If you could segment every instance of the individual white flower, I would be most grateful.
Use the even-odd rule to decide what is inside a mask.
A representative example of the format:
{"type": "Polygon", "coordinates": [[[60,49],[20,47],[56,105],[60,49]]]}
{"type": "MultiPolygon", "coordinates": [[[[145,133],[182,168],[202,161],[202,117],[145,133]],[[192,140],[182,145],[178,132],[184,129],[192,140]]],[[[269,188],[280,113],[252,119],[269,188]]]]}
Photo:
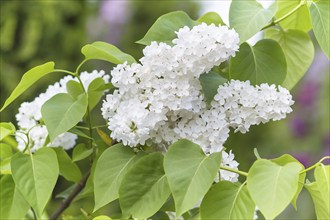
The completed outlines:
{"type": "MultiPolygon", "coordinates": [[[[55,95],[61,93],[67,93],[66,85],[68,81],[73,80],[78,82],[77,78],[70,76],[65,76],[53,85],[50,85],[44,93],[42,93],[31,102],[25,102],[21,104],[18,114],[16,114],[16,117],[19,128],[18,136],[16,138],[18,145],[18,149],[24,150],[26,146],[25,146],[28,141],[32,152],[35,151],[42,147],[46,144],[46,140],[48,135],[48,132],[45,125],[42,124],[42,120],[41,109],[43,104],[55,95]],[[29,141],[27,139],[26,135],[21,133],[28,133],[29,141]]],[[[77,136],[73,134],[67,132],[62,134],[57,137],[51,142],[46,145],[49,147],[61,147],[65,149],[69,149],[74,147],[77,136]]],[[[80,73],[80,77],[85,89],[87,90],[89,85],[93,80],[97,78],[102,78],[107,84],[109,81],[110,75],[105,75],[104,71],[93,71],[92,73],[84,72],[80,73]]]]}
{"type": "MultiPolygon", "coordinates": [[[[239,164],[238,162],[234,160],[234,155],[230,150],[229,153],[222,151],[222,157],[221,166],[227,167],[236,170],[238,170],[238,166],[239,164]]],[[[236,173],[221,169],[220,170],[220,174],[221,180],[225,180],[233,182],[237,182],[238,180],[238,176],[240,176],[236,173]]]]}

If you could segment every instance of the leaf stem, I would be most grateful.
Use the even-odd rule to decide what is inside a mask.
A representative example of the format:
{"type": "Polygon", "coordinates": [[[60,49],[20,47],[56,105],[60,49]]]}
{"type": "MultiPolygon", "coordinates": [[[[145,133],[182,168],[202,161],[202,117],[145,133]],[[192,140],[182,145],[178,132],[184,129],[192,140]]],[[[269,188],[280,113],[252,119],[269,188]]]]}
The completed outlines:
{"type": "Polygon", "coordinates": [[[318,162],[302,171],[298,174],[301,174],[307,172],[315,168],[321,164],[322,164],[323,161],[327,159],[330,159],[330,156],[326,156],[322,158],[318,161],[318,162]]]}
{"type": "Polygon", "coordinates": [[[89,176],[90,176],[90,169],[72,191],[67,198],[63,200],[59,208],[53,212],[49,219],[52,220],[56,220],[62,213],[65,209],[69,207],[74,198],[82,191],[85,186],[89,176]]]}
{"type": "Polygon", "coordinates": [[[33,215],[34,220],[38,220],[37,216],[33,208],[31,206],[31,210],[33,215]]]}
{"type": "Polygon", "coordinates": [[[244,172],[245,171],[235,170],[235,169],[223,166],[220,166],[220,169],[236,173],[243,176],[248,176],[248,173],[244,172]]]}
{"type": "Polygon", "coordinates": [[[301,7],[304,5],[306,5],[306,0],[301,0],[299,4],[286,14],[283,16],[275,20],[274,20],[270,23],[263,27],[261,30],[263,30],[272,26],[273,26],[278,23],[282,21],[294,13],[301,7]]]}
{"type": "Polygon", "coordinates": [[[59,69],[55,69],[54,72],[61,72],[66,73],[71,75],[76,76],[75,73],[74,73],[70,71],[59,69]]]}

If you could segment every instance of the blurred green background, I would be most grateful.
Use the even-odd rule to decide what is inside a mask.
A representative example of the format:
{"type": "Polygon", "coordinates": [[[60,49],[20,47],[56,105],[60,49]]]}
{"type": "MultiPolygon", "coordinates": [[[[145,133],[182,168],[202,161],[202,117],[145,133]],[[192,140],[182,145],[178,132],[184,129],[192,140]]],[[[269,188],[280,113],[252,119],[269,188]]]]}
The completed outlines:
{"type": "MultiPolygon", "coordinates": [[[[73,70],[83,57],[80,53],[81,46],[96,41],[104,41],[115,45],[124,51],[132,55],[137,59],[141,57],[143,46],[133,43],[142,38],[149,28],[160,15],[176,10],[184,10],[194,19],[198,18],[206,1],[143,1],[105,0],[101,1],[81,0],[48,0],[30,1],[0,0],[0,48],[1,52],[0,63],[0,102],[1,106],[19,81],[24,72],[37,65],[50,61],[55,61],[57,68],[73,70]]],[[[306,166],[313,164],[325,155],[329,155],[330,142],[329,127],[329,62],[319,48],[311,32],[316,52],[314,61],[307,74],[292,91],[295,100],[294,111],[285,120],[252,127],[248,134],[232,133],[225,145],[227,149],[232,149],[235,154],[241,170],[247,171],[255,159],[253,149],[257,148],[261,157],[272,158],[287,153],[292,154],[306,166]]],[[[32,99],[64,75],[56,73],[43,78],[3,112],[1,114],[1,122],[11,121],[15,123],[15,116],[21,103],[32,99]]],[[[278,219],[311,219],[315,217],[310,196],[304,191],[299,200],[297,213],[291,206],[278,219]]],[[[79,219],[92,212],[93,198],[85,191],[86,198],[81,198],[80,202],[65,211],[66,219],[71,219],[77,215],[79,219]]],[[[102,69],[109,73],[112,67],[109,63],[101,62],[90,62],[82,68],[86,70],[102,69]]],[[[119,205],[115,202],[102,209],[111,216],[119,205]]],[[[104,124],[100,115],[100,111],[97,107],[93,116],[95,124],[104,124]]],[[[56,194],[70,185],[61,178],[56,188],[56,194]]],[[[60,199],[54,199],[49,211],[53,210],[59,205],[60,199]]],[[[221,9],[213,8],[214,12],[221,9]]]]}

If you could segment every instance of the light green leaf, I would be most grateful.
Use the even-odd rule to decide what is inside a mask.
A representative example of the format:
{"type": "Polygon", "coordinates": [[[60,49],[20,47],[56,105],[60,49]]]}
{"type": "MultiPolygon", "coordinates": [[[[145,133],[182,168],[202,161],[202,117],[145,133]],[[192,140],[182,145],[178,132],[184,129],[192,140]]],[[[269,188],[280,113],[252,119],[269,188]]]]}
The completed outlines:
{"type": "Polygon", "coordinates": [[[315,182],[308,184],[305,185],[305,186],[311,195],[313,200],[317,219],[328,219],[330,215],[330,176],[330,165],[325,166],[321,165],[315,169],[314,174],[315,178],[315,182]]]}
{"type": "Polygon", "coordinates": [[[111,220],[111,218],[107,216],[103,215],[95,217],[94,216],[93,220],[111,220]]]}
{"type": "Polygon", "coordinates": [[[328,0],[321,0],[317,2],[312,2],[310,9],[311,16],[313,29],[316,38],[321,48],[328,58],[329,60],[330,58],[330,30],[329,32],[330,26],[330,1],[328,0]]]}
{"type": "Polygon", "coordinates": [[[201,75],[199,79],[201,83],[202,87],[202,90],[204,94],[206,102],[210,105],[210,104],[213,100],[213,99],[217,92],[218,87],[228,81],[217,73],[211,71],[207,73],[201,75]]]}
{"type": "Polygon", "coordinates": [[[243,81],[250,80],[251,84],[258,84],[265,83],[281,85],[284,80],[286,76],[287,70],[287,66],[284,54],[280,46],[276,41],[269,39],[265,39],[259,41],[256,45],[252,47],[248,43],[243,43],[240,47],[239,51],[236,55],[236,57],[231,58],[230,63],[230,78],[239,80],[243,81]]]}
{"type": "Polygon", "coordinates": [[[94,210],[97,210],[103,206],[120,197],[119,196],[118,192],[124,175],[131,166],[133,165],[137,158],[137,156],[132,149],[128,147],[121,144],[117,144],[106,150],[102,154],[97,162],[95,170],[94,179],[94,188],[95,202],[95,206],[94,210]]]}
{"type": "Polygon", "coordinates": [[[105,83],[105,81],[101,78],[96,78],[89,84],[87,92],[88,93],[88,97],[89,109],[90,111],[98,104],[104,93],[104,91],[99,89],[102,87],[104,87],[105,83]]]}
{"type": "Polygon", "coordinates": [[[219,220],[222,219],[226,220],[237,219],[253,219],[255,209],[255,205],[247,190],[246,185],[242,185],[238,183],[234,183],[227,181],[221,181],[213,186],[203,199],[200,210],[201,219],[215,219],[219,220]]]}
{"type": "Polygon", "coordinates": [[[265,37],[275,40],[279,43],[284,53],[286,58],[287,68],[287,74],[282,86],[288,89],[292,89],[305,74],[312,62],[314,57],[314,47],[312,42],[308,34],[304,32],[297,30],[286,30],[272,28],[267,30],[266,31],[265,37]]]}
{"type": "Polygon", "coordinates": [[[247,187],[250,194],[256,205],[260,210],[263,215],[268,219],[273,219],[281,213],[287,206],[294,197],[297,191],[298,187],[298,179],[299,173],[301,169],[301,165],[295,162],[289,163],[284,166],[281,166],[275,163],[265,159],[258,159],[252,166],[249,171],[247,179],[247,187]]]}
{"type": "Polygon", "coordinates": [[[17,188],[22,195],[25,199],[35,211],[38,217],[41,217],[43,211],[48,201],[55,186],[58,177],[59,171],[59,166],[57,160],[56,154],[53,149],[49,148],[42,148],[32,155],[27,155],[20,152],[13,156],[11,163],[12,173],[13,178],[17,188]]]}
{"type": "Polygon", "coordinates": [[[12,148],[10,145],[4,143],[0,143],[0,161],[4,160],[6,158],[11,157],[13,153],[12,148]]]}
{"type": "Polygon", "coordinates": [[[50,140],[52,141],[59,135],[69,130],[73,127],[82,119],[86,112],[88,103],[87,96],[84,94],[79,95],[77,99],[72,98],[69,94],[61,93],[52,97],[52,98],[45,102],[41,109],[42,117],[49,133],[50,140]]]}
{"type": "Polygon", "coordinates": [[[144,45],[148,45],[153,41],[159,42],[163,42],[169,45],[172,45],[172,40],[177,37],[175,31],[177,31],[181,28],[185,26],[192,27],[198,24],[199,23],[195,21],[190,18],[185,12],[181,11],[174,11],[176,12],[171,12],[164,15],[160,16],[148,31],[144,37],[140,40],[135,43],[138,43],[144,45]]]}
{"type": "Polygon", "coordinates": [[[162,206],[166,201],[170,195],[170,191],[163,167],[163,155],[158,152],[156,153],[152,153],[143,157],[135,163],[133,167],[131,167],[123,177],[119,190],[119,202],[124,215],[132,215],[133,218],[144,219],[148,218],[155,214],[162,206]]]}
{"type": "Polygon", "coordinates": [[[0,110],[0,112],[3,110],[12,102],[24,92],[37,81],[41,78],[49,73],[54,71],[55,62],[48,62],[47,63],[37,66],[33,68],[24,74],[19,83],[9,97],[5,102],[3,106],[0,110]]]}
{"type": "Polygon", "coordinates": [[[269,23],[275,14],[277,8],[275,3],[267,9],[263,8],[261,4],[254,0],[240,1],[242,0],[233,0],[230,6],[229,17],[230,27],[235,29],[236,32],[238,32],[240,39],[240,43],[244,42],[253,36],[258,32],[266,25],[269,23]]]}
{"type": "Polygon", "coordinates": [[[66,87],[68,93],[75,99],[80,95],[84,93],[84,91],[80,83],[74,80],[71,80],[67,82],[66,87]]]}
{"type": "Polygon", "coordinates": [[[12,134],[16,131],[15,126],[11,123],[0,123],[0,141],[4,139],[6,137],[12,134]]]}
{"type": "MultiPolygon", "coordinates": [[[[303,5],[296,11],[289,16],[287,17],[279,23],[284,29],[297,29],[302,31],[307,32],[311,29],[311,23],[310,16],[307,5],[303,5]]],[[[296,7],[303,1],[299,0],[276,0],[277,5],[278,9],[275,16],[278,19],[286,15],[287,14],[296,7]]]]}
{"type": "Polygon", "coordinates": [[[2,159],[0,162],[0,175],[12,174],[11,169],[11,165],[10,167],[11,161],[11,157],[7,157],[9,158],[2,159]]]}
{"type": "Polygon", "coordinates": [[[107,61],[111,63],[118,64],[120,64],[126,62],[129,64],[135,63],[136,61],[132,56],[123,52],[119,49],[113,45],[103,42],[93,42],[95,43],[85,45],[82,49],[81,51],[84,56],[85,56],[86,60],[89,60],[94,59],[107,61]]]}
{"type": "Polygon", "coordinates": [[[11,175],[6,175],[2,177],[1,176],[0,185],[0,199],[1,203],[0,210],[0,215],[1,219],[23,219],[28,211],[30,207],[29,205],[24,199],[17,189],[11,175]]]}
{"type": "Polygon", "coordinates": [[[184,139],[183,139],[170,146],[168,151],[165,156],[164,163],[164,168],[175,203],[176,211],[176,215],[180,216],[194,206],[207,192],[211,186],[216,175],[219,169],[222,156],[221,151],[208,156],[206,156],[201,148],[196,144],[184,139]]]}
{"type": "Polygon", "coordinates": [[[78,144],[78,145],[74,147],[72,155],[72,161],[75,162],[82,160],[86,158],[92,154],[93,153],[93,149],[91,148],[87,148],[85,144],[83,143],[82,143],[78,144]]]}
{"type": "Polygon", "coordinates": [[[59,171],[62,176],[69,181],[78,182],[79,182],[82,177],[81,172],[77,165],[74,163],[72,161],[68,154],[61,148],[54,148],[55,152],[56,152],[59,166],[59,171]]]}
{"type": "Polygon", "coordinates": [[[209,25],[213,24],[218,25],[225,25],[225,24],[219,14],[215,12],[209,12],[205,14],[200,17],[197,21],[197,22],[201,23],[205,23],[209,25]]]}
{"type": "MultiPolygon", "coordinates": [[[[284,166],[289,163],[295,162],[299,164],[301,168],[300,172],[301,171],[305,169],[305,168],[300,162],[290,155],[286,154],[285,154],[281,156],[281,157],[270,160],[281,166],[284,166]]],[[[291,202],[295,209],[297,209],[296,202],[299,195],[304,185],[306,174],[306,172],[304,172],[299,174],[298,188],[294,197],[291,202]]]]}

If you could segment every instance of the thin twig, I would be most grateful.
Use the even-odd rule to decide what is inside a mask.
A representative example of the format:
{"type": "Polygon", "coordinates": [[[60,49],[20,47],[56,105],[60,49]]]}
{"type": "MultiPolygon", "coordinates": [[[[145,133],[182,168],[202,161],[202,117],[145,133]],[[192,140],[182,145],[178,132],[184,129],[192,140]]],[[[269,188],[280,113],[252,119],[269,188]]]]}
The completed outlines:
{"type": "Polygon", "coordinates": [[[89,176],[90,176],[90,171],[88,171],[78,184],[72,191],[68,197],[62,201],[60,207],[52,213],[52,214],[49,219],[51,220],[55,220],[58,219],[58,218],[66,208],[70,207],[69,206],[73,200],[83,189],[84,188],[89,176]]]}

